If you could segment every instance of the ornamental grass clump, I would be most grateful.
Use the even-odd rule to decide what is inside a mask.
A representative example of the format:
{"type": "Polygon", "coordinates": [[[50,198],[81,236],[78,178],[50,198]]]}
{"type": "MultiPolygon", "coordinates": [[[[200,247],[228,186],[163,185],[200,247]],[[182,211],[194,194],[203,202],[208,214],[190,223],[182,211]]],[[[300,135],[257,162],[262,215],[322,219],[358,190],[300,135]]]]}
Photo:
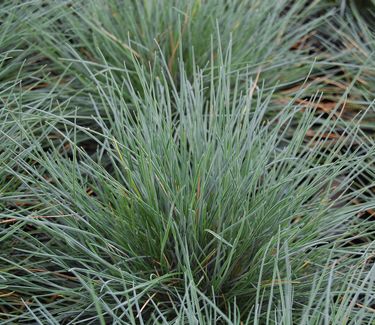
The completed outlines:
{"type": "Polygon", "coordinates": [[[374,109],[374,35],[370,11],[362,7],[371,1],[352,2],[289,0],[132,1],[126,0],[55,1],[3,1],[0,5],[0,324],[237,324],[371,324],[375,322],[374,247],[375,184],[374,109]]]}
{"type": "Polygon", "coordinates": [[[226,58],[231,58],[228,52],[219,66],[207,74],[198,68],[188,77],[181,62],[177,89],[166,62],[162,73],[155,76],[134,58],[133,63],[143,92],[134,89],[128,69],[122,70],[123,80],[119,84],[109,68],[99,76],[90,74],[102,102],[91,101],[94,129],[74,124],[75,115],[53,114],[39,121],[49,132],[41,135],[38,129],[24,121],[12,120],[25,126],[18,131],[28,135],[27,142],[17,144],[23,155],[15,155],[16,171],[7,162],[5,170],[17,180],[22,191],[17,194],[20,201],[25,196],[33,200],[34,208],[18,206],[12,213],[12,221],[8,217],[9,209],[2,212],[2,264],[0,275],[2,289],[10,293],[2,297],[1,312],[8,317],[8,322],[69,324],[176,323],[203,324],[208,323],[247,324],[318,324],[330,321],[356,323],[374,320],[372,311],[362,307],[373,303],[373,269],[370,263],[374,245],[368,240],[373,232],[373,224],[362,214],[374,205],[366,187],[355,185],[374,162],[374,146],[362,133],[358,125],[362,116],[348,125],[336,110],[324,118],[314,111],[319,96],[307,108],[292,101],[270,119],[266,113],[272,109],[271,95],[264,97],[262,87],[250,78],[246,81],[246,91],[240,91],[226,58]],[[95,145],[96,151],[92,153],[77,145],[77,138],[83,135],[95,145]],[[105,118],[98,110],[98,104],[105,110],[105,118]]]}

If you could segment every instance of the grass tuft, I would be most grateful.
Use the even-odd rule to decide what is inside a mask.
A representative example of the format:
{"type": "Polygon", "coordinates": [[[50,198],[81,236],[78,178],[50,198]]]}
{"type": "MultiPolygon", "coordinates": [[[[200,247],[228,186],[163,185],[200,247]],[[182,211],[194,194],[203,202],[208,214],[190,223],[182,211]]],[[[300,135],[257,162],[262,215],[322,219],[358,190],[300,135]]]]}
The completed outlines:
{"type": "Polygon", "coordinates": [[[32,1],[0,4],[1,51],[0,56],[0,164],[0,320],[5,324],[369,324],[375,322],[374,271],[374,162],[372,77],[373,33],[367,21],[353,8],[317,1],[233,1],[175,1],[167,6],[165,1],[32,1]],[[323,39],[328,30],[333,35],[323,39]]]}

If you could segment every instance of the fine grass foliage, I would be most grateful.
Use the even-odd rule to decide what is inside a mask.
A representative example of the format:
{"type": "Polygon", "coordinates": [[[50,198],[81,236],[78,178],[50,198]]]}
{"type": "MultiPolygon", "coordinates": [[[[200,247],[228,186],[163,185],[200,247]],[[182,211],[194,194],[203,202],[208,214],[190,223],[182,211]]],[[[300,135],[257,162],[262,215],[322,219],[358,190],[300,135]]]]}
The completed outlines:
{"type": "Polygon", "coordinates": [[[375,151],[373,137],[374,97],[374,36],[370,21],[362,16],[359,5],[324,1],[227,1],[221,0],[131,1],[127,0],[53,1],[6,1],[0,4],[0,259],[0,318],[1,324],[371,324],[375,321],[374,216],[375,151]]]}
{"type": "MultiPolygon", "coordinates": [[[[60,134],[61,143],[47,139],[47,150],[37,141],[27,157],[35,163],[31,164],[22,156],[16,156],[21,172],[8,170],[39,203],[38,212],[24,217],[24,211],[14,212],[14,223],[4,214],[4,247],[8,247],[1,274],[3,287],[12,294],[4,297],[2,308],[6,309],[16,297],[22,297],[23,307],[19,307],[9,321],[64,323],[197,323],[223,322],[228,323],[319,323],[324,319],[346,319],[354,323],[359,319],[372,319],[372,313],[358,307],[372,301],[373,272],[368,260],[373,251],[371,242],[349,245],[355,238],[372,235],[372,222],[356,217],[375,203],[371,200],[353,205],[367,188],[352,189],[351,185],[374,160],[374,145],[360,141],[358,126],[347,125],[336,112],[324,119],[314,114],[314,102],[307,111],[292,101],[272,119],[264,119],[271,102],[270,98],[262,99],[262,88],[252,92],[241,92],[234,88],[224,60],[220,69],[210,75],[211,85],[206,90],[201,70],[196,69],[191,82],[181,64],[179,91],[174,87],[167,66],[164,73],[150,82],[144,67],[134,59],[134,65],[144,90],[141,96],[132,86],[131,77],[124,68],[124,81],[119,85],[109,71],[102,75],[108,82],[104,86],[93,77],[107,115],[105,120],[97,110],[95,100],[91,104],[98,114],[92,117],[101,132],[76,125],[67,118],[56,116],[45,122],[51,131],[60,134]],[[90,154],[74,143],[78,132],[86,134],[97,146],[96,154],[90,154]],[[335,142],[323,136],[337,128],[345,135],[335,142]],[[305,136],[312,128],[316,133],[308,141],[305,136]],[[121,93],[129,92],[130,101],[125,101],[121,93]],[[292,123],[296,126],[293,133],[287,132],[292,123]]],[[[35,133],[31,125],[25,132],[32,137],[35,133]]],[[[252,89],[254,82],[248,79],[248,89],[252,89]]]]}
{"type": "MultiPolygon", "coordinates": [[[[90,72],[100,76],[109,66],[116,82],[121,83],[123,70],[126,65],[132,78],[132,86],[142,92],[142,86],[133,64],[133,55],[144,65],[160,72],[163,68],[165,60],[175,85],[179,88],[179,58],[182,58],[188,77],[192,74],[195,66],[208,70],[220,64],[220,50],[231,48],[233,57],[231,61],[232,71],[240,70],[244,80],[251,74],[266,82],[268,89],[272,89],[278,84],[280,88],[288,88],[304,81],[311,69],[311,64],[316,59],[308,45],[315,29],[322,25],[326,19],[332,15],[331,8],[325,1],[275,1],[235,1],[231,3],[221,0],[209,1],[181,0],[168,2],[168,6],[162,1],[122,1],[116,0],[104,1],[48,1],[33,0],[9,5],[4,12],[12,12],[18,21],[21,38],[35,53],[25,63],[27,70],[34,66],[44,67],[38,76],[42,83],[44,91],[58,88],[59,92],[58,98],[71,101],[73,111],[76,105],[84,121],[77,119],[79,124],[88,124],[87,117],[93,113],[87,103],[87,93],[98,98],[97,88],[91,79],[90,72]]],[[[129,99],[127,93],[123,93],[124,99],[129,99]]],[[[318,66],[313,73],[319,73],[318,66]]]]}

